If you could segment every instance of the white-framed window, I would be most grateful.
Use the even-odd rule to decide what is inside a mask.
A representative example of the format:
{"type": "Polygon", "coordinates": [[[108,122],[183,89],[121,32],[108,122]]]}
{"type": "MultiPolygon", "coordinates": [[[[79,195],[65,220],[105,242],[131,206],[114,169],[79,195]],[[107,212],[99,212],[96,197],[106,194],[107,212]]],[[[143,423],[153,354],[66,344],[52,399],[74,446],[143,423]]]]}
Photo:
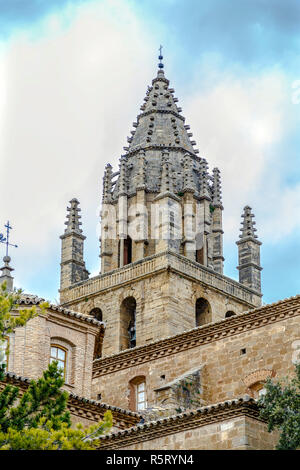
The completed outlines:
{"type": "Polygon", "coordinates": [[[147,405],[146,400],[146,389],[145,382],[142,382],[136,385],[136,400],[137,410],[142,410],[146,409],[147,405]]]}
{"type": "Polygon", "coordinates": [[[7,370],[8,360],[7,349],[8,345],[8,341],[9,341],[8,337],[0,341],[0,365],[5,364],[6,364],[6,368],[7,370]]]}
{"type": "Polygon", "coordinates": [[[50,363],[57,361],[58,363],[58,367],[62,369],[63,373],[64,379],[66,379],[67,354],[67,350],[64,348],[58,345],[52,344],[51,346],[50,359],[50,363]]]}

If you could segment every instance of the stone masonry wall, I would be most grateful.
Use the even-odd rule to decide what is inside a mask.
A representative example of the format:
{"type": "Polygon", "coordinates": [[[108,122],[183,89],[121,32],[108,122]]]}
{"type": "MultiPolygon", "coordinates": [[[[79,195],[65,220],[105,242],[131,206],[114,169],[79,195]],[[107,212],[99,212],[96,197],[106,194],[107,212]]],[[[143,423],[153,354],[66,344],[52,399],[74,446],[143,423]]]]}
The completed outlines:
{"type": "Polygon", "coordinates": [[[244,303],[229,295],[225,295],[217,290],[206,286],[199,282],[193,281],[179,274],[165,270],[152,276],[134,280],[128,284],[105,290],[94,295],[69,304],[70,308],[88,315],[94,307],[101,308],[106,328],[103,346],[103,356],[111,355],[120,351],[121,304],[126,297],[133,297],[136,301],[136,330],[137,346],[148,344],[158,339],[173,335],[195,327],[195,311],[196,299],[203,297],[209,301],[211,308],[211,317],[210,321],[214,322],[225,318],[226,311],[231,310],[238,314],[250,308],[244,303]]]}
{"type": "MultiPolygon", "coordinates": [[[[212,314],[208,317],[207,322],[214,322],[224,318],[227,311],[238,313],[248,310],[252,306],[248,298],[244,300],[232,294],[222,291],[227,280],[222,278],[213,280],[214,275],[205,272],[218,287],[214,288],[192,278],[198,273],[196,262],[190,265],[188,260],[170,255],[170,259],[174,264],[174,269],[168,265],[168,256],[161,255],[133,267],[125,268],[110,276],[95,279],[95,283],[100,281],[107,286],[93,293],[94,285],[85,284],[73,288],[80,293],[84,294],[64,304],[78,312],[88,314],[96,307],[101,309],[106,327],[103,349],[104,357],[121,351],[120,331],[121,327],[121,303],[128,297],[133,297],[136,302],[136,345],[140,346],[196,327],[195,312],[197,298],[204,298],[209,302],[212,314]],[[151,262],[149,272],[141,275],[147,267],[151,262]],[[113,284],[114,275],[120,281],[113,284]],[[131,277],[131,271],[137,275],[131,277]],[[185,267],[186,272],[180,272],[185,267]]],[[[62,294],[67,297],[72,291],[72,289],[62,294]]],[[[243,297],[242,289],[238,294],[243,297]]]]}
{"type": "Polygon", "coordinates": [[[181,432],[171,433],[169,435],[150,439],[146,435],[144,441],[129,445],[122,446],[121,441],[118,445],[118,449],[127,450],[187,450],[273,450],[277,442],[278,438],[276,433],[268,433],[266,424],[252,418],[242,416],[230,420],[226,420],[192,429],[185,430],[181,432]]]}
{"type": "MultiPolygon", "coordinates": [[[[130,360],[130,352],[126,357],[127,366],[120,366],[114,371],[97,376],[95,368],[92,389],[92,397],[96,397],[98,393],[102,394],[103,401],[124,408],[129,408],[129,381],[138,376],[146,376],[147,402],[148,407],[158,404],[156,389],[186,373],[190,369],[203,367],[201,374],[205,394],[203,398],[207,404],[216,403],[250,393],[248,376],[256,371],[257,378],[266,376],[265,370],[271,371],[276,378],[282,377],[293,374],[296,354],[296,345],[300,345],[299,315],[259,327],[246,329],[239,334],[229,335],[223,338],[220,334],[217,339],[201,345],[181,350],[180,344],[176,353],[168,354],[158,354],[156,358],[152,358],[149,351],[147,359],[138,364],[136,359],[130,360]]],[[[224,320],[224,329],[227,322],[233,319],[224,320]]],[[[213,333],[210,329],[209,335],[213,339],[213,333]]],[[[117,361],[118,355],[113,357],[117,361]]],[[[203,326],[199,330],[207,328],[203,326]]]]}

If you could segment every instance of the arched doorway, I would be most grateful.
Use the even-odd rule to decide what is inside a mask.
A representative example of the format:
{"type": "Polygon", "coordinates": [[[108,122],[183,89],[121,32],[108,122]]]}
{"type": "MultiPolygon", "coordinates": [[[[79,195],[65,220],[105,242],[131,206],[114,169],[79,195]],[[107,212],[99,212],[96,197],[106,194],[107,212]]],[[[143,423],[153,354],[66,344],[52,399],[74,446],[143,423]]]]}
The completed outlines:
{"type": "Polygon", "coordinates": [[[195,311],[195,320],[196,326],[200,326],[211,322],[212,320],[212,315],[211,308],[209,303],[206,299],[202,298],[198,298],[196,302],[195,311]]]}
{"type": "Polygon", "coordinates": [[[120,350],[132,348],[136,346],[136,302],[134,297],[128,297],[124,299],[121,305],[120,318],[120,350]]]}
{"type": "Polygon", "coordinates": [[[89,315],[93,316],[93,317],[99,321],[103,321],[102,309],[101,311],[101,309],[97,307],[98,308],[93,308],[89,313],[89,315]]]}

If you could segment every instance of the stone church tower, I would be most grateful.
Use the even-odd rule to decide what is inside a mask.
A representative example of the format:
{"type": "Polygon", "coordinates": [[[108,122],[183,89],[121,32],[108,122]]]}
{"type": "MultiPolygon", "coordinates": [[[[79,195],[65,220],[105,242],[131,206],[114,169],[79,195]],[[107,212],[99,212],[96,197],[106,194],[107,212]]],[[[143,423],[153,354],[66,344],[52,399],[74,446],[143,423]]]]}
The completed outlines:
{"type": "Polygon", "coordinates": [[[78,201],[73,198],[69,212],[66,231],[62,236],[61,281],[60,297],[63,305],[87,314],[97,315],[106,325],[103,352],[104,356],[119,352],[125,349],[143,345],[252,308],[261,304],[259,242],[254,234],[252,215],[249,207],[245,207],[243,231],[238,242],[240,283],[223,275],[223,246],[221,182],[220,170],[216,167],[209,173],[207,161],[198,155],[192,135],[174,95],[174,91],[164,73],[160,55],[157,75],[148,88],[139,114],[128,139],[129,146],[124,148],[125,154],[121,156],[118,171],[114,172],[110,163],[106,165],[103,181],[103,194],[101,216],[101,275],[89,279],[83,258],[84,237],[80,228],[78,201]]]}
{"type": "MultiPolygon", "coordinates": [[[[209,171],[207,161],[198,154],[191,134],[164,73],[161,55],[158,71],[148,91],[116,172],[108,162],[104,172],[101,217],[101,273],[90,278],[84,260],[84,235],[81,227],[79,201],[73,198],[67,210],[66,228],[61,237],[61,262],[60,305],[50,304],[46,310],[9,335],[6,382],[20,385],[25,390],[31,378],[39,378],[50,362],[59,358],[65,377],[64,387],[69,393],[68,407],[74,423],[96,424],[108,408],[113,412],[114,428],[101,441],[101,449],[149,450],[228,449],[273,449],[278,439],[276,433],[269,434],[260,416],[256,400],[265,390],[265,383],[268,378],[281,378],[294,373],[294,365],[300,362],[299,316],[300,312],[300,295],[261,307],[261,289],[260,242],[257,237],[252,209],[247,204],[243,210],[241,232],[237,242],[239,282],[224,276],[221,181],[219,168],[209,171]]],[[[9,256],[5,256],[0,271],[0,283],[5,281],[10,291],[14,288],[9,256]]],[[[39,309],[43,299],[31,294],[21,294],[21,307],[35,306],[39,309]]]]}

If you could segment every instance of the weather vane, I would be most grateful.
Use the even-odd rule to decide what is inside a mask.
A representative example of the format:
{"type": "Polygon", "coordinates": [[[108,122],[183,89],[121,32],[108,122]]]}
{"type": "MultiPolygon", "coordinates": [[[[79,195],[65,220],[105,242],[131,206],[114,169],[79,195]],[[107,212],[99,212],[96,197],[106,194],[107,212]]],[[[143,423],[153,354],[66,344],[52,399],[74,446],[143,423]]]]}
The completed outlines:
{"type": "Polygon", "coordinates": [[[163,57],[162,54],[162,47],[164,46],[160,45],[159,50],[160,53],[159,58],[158,56],[160,62],[159,62],[158,66],[161,70],[162,68],[163,70],[164,66],[162,62],[163,57]]]}
{"type": "Polygon", "coordinates": [[[8,247],[11,246],[18,248],[17,247],[19,246],[9,243],[9,233],[12,228],[9,223],[9,221],[6,222],[8,223],[4,226],[6,229],[6,238],[1,232],[0,235],[0,242],[6,244],[6,256],[8,256],[8,247]]]}

